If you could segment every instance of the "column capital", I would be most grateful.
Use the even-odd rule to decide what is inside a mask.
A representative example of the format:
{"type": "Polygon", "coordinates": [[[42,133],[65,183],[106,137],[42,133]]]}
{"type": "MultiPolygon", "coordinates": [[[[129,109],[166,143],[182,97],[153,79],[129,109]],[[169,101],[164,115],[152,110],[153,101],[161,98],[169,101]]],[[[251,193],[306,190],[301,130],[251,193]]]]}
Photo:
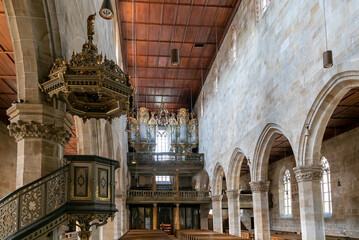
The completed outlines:
{"type": "Polygon", "coordinates": [[[177,208],[181,205],[178,203],[175,204],[177,208]]]}
{"type": "Polygon", "coordinates": [[[71,134],[65,127],[61,126],[55,126],[55,124],[47,124],[41,123],[34,121],[27,121],[19,120],[16,122],[11,123],[8,127],[10,136],[14,137],[17,142],[25,138],[31,137],[32,138],[42,138],[51,141],[57,142],[63,145],[67,143],[71,138],[71,134]]]}
{"type": "Polygon", "coordinates": [[[223,195],[213,195],[212,197],[211,195],[212,202],[218,201],[222,201],[223,195]]]}
{"type": "Polygon", "coordinates": [[[308,181],[321,180],[322,178],[323,171],[321,166],[315,165],[305,165],[307,166],[303,166],[297,167],[293,169],[296,177],[297,182],[308,181]]]}
{"type": "Polygon", "coordinates": [[[256,182],[251,182],[249,183],[251,188],[251,191],[254,192],[268,192],[270,183],[269,181],[258,181],[256,182]]]}
{"type": "Polygon", "coordinates": [[[117,194],[116,192],[115,197],[121,199],[122,200],[126,200],[127,196],[127,195],[126,191],[117,191],[117,194]]]}
{"type": "Polygon", "coordinates": [[[157,203],[154,203],[153,206],[156,207],[157,207],[157,203]]]}
{"type": "Polygon", "coordinates": [[[235,189],[231,190],[226,190],[226,194],[228,199],[234,199],[239,198],[239,191],[238,189],[235,189]]]}

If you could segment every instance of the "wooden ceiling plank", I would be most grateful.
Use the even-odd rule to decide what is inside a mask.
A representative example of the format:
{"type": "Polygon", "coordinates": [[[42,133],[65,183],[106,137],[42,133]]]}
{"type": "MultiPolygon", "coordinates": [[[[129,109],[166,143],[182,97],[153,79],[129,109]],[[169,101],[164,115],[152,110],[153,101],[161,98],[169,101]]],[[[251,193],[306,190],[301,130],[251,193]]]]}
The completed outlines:
{"type": "MultiPolygon", "coordinates": [[[[159,4],[175,6],[177,5],[174,0],[173,2],[162,2],[164,3],[156,2],[151,2],[151,4],[159,4]]],[[[218,7],[218,5],[212,4],[207,4],[209,5],[203,4],[193,4],[193,6],[203,7],[205,6],[210,7],[214,7],[212,8],[218,7]]],[[[145,3],[148,1],[146,0],[136,0],[136,3],[145,3]]],[[[189,6],[192,4],[186,3],[179,3],[178,5],[184,6],[189,6]]],[[[221,8],[226,8],[231,9],[234,7],[226,5],[222,5],[221,8]]],[[[131,0],[119,0],[119,2],[126,2],[130,3],[133,1],[131,0]]]]}

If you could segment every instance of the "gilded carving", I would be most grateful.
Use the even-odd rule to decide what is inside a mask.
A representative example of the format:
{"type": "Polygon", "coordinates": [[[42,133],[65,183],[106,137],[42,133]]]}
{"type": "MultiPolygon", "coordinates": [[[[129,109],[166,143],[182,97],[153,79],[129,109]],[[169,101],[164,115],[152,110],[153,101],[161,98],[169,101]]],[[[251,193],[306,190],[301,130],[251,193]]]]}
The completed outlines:
{"type": "Polygon", "coordinates": [[[44,216],[43,197],[44,197],[42,193],[43,191],[43,185],[38,187],[37,187],[26,193],[20,197],[20,228],[22,228],[36,221],[42,217],[44,216]]]}
{"type": "Polygon", "coordinates": [[[17,216],[18,201],[19,200],[15,199],[14,200],[0,207],[0,239],[4,239],[17,231],[17,220],[18,214],[17,216]]]}
{"type": "Polygon", "coordinates": [[[267,192],[269,189],[270,182],[268,181],[260,181],[256,182],[250,182],[251,191],[254,192],[267,192]]]}
{"type": "Polygon", "coordinates": [[[66,180],[67,178],[67,174],[61,174],[50,180],[47,184],[47,195],[48,193],[47,200],[47,213],[49,213],[55,210],[65,204],[67,200],[67,184],[66,180]]]}
{"type": "Polygon", "coordinates": [[[58,127],[53,124],[44,124],[33,121],[24,121],[20,120],[17,122],[11,123],[8,127],[10,135],[14,137],[18,141],[24,138],[29,137],[38,137],[57,142],[63,145],[68,142],[71,138],[71,133],[63,127],[58,127]]]}

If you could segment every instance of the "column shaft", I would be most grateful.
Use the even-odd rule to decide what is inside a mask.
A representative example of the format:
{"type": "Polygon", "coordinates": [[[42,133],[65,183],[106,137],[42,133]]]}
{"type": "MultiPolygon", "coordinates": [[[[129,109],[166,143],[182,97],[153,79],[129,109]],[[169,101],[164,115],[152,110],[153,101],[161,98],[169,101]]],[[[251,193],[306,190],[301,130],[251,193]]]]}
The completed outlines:
{"type": "Polygon", "coordinates": [[[223,229],[222,210],[222,195],[214,195],[216,196],[212,196],[212,203],[213,221],[213,231],[221,233],[223,233],[223,229]]]}
{"type": "Polygon", "coordinates": [[[270,234],[269,215],[268,194],[269,186],[269,182],[263,181],[257,182],[251,182],[250,184],[252,192],[253,204],[254,223],[255,227],[255,239],[262,240],[270,240],[270,234]]]}
{"type": "Polygon", "coordinates": [[[229,226],[229,234],[237,236],[241,236],[241,231],[240,212],[239,194],[239,190],[235,189],[236,190],[227,190],[226,192],[228,200],[228,206],[229,226]]]}
{"type": "Polygon", "coordinates": [[[302,166],[300,167],[294,168],[294,170],[298,184],[299,195],[300,211],[300,215],[302,235],[302,240],[325,240],[325,231],[323,213],[321,191],[321,185],[320,181],[322,177],[322,168],[319,166],[302,166]]]}
{"type": "Polygon", "coordinates": [[[153,230],[157,230],[157,204],[152,204],[154,205],[153,210],[153,230]]]}
{"type": "Polygon", "coordinates": [[[180,204],[176,204],[175,213],[175,230],[180,230],[180,207],[179,209],[180,204]]]}

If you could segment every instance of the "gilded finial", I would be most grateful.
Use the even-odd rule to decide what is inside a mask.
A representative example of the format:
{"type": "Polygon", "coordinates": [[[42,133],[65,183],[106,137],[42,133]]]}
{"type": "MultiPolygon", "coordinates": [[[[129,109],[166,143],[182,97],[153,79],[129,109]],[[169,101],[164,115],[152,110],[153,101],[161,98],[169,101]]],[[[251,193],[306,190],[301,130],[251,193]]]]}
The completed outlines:
{"type": "Polygon", "coordinates": [[[95,33],[94,26],[94,22],[96,14],[95,12],[94,14],[90,15],[87,20],[87,26],[88,38],[89,42],[93,43],[92,42],[93,40],[93,36],[95,33]]]}

